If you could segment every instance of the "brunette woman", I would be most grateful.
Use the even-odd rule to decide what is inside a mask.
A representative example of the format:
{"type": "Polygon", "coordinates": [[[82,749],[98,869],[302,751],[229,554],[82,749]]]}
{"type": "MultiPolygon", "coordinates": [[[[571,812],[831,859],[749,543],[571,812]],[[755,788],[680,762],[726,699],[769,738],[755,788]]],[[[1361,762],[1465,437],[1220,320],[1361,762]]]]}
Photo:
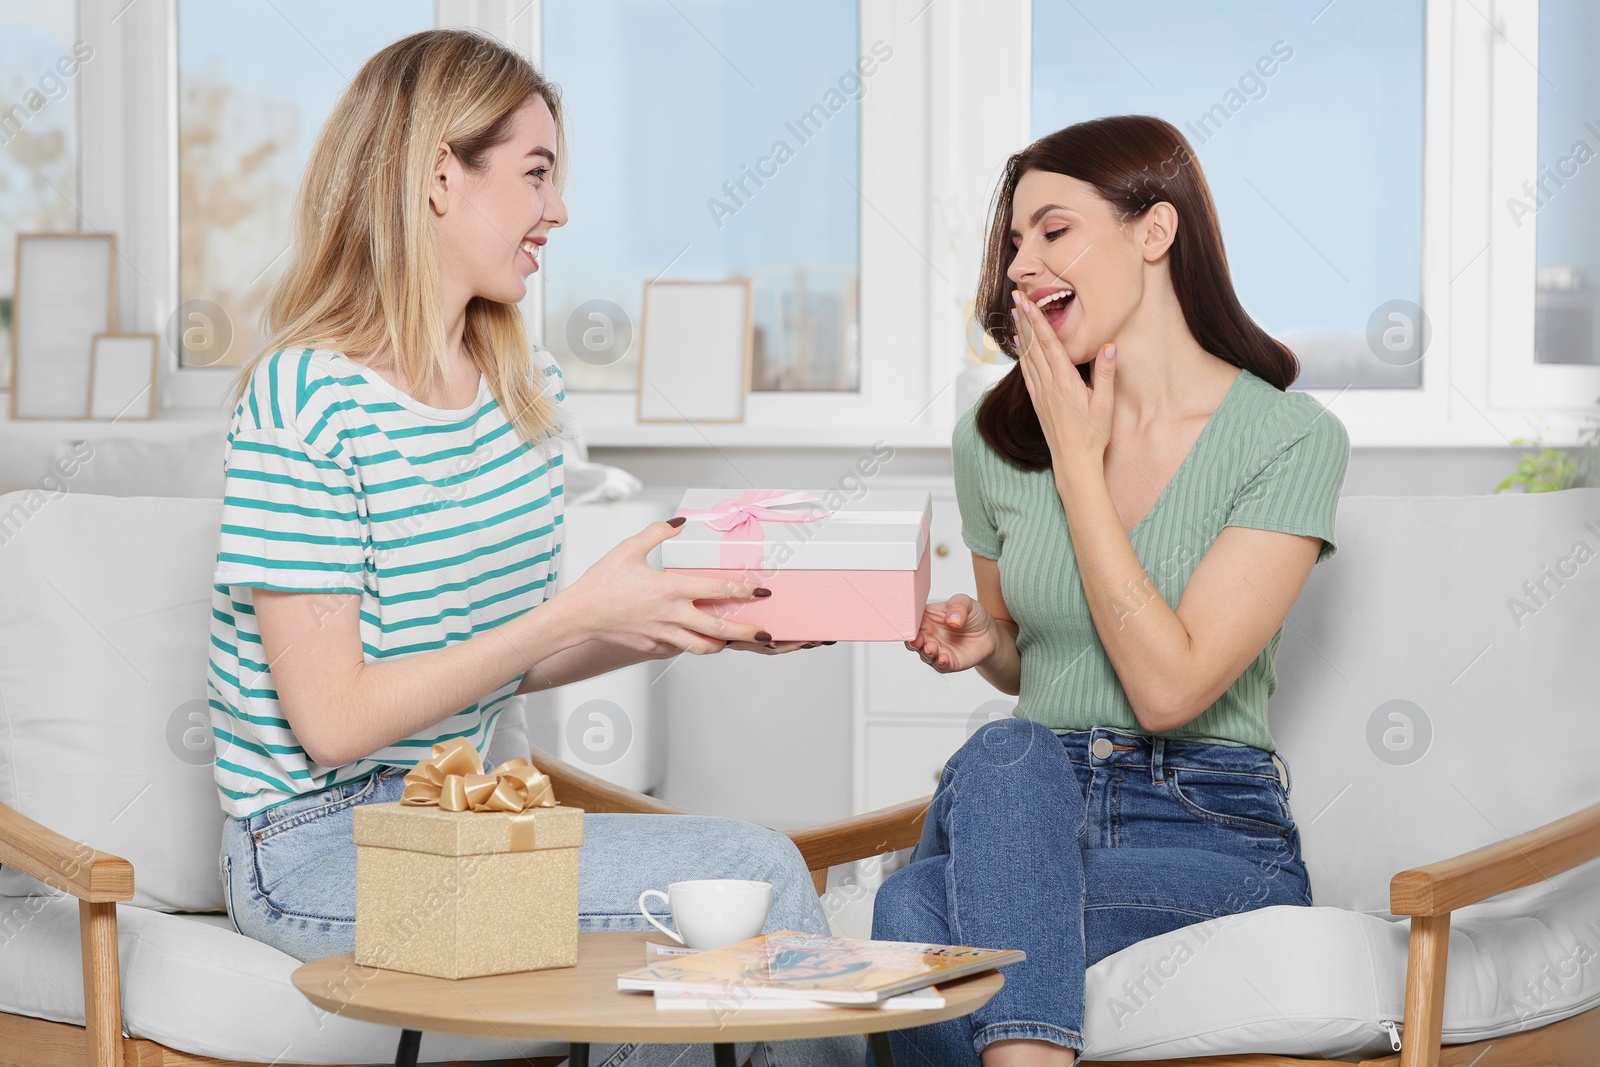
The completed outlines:
{"type": "Polygon", "coordinates": [[[1334,515],[1349,453],[1341,422],[1306,393],[1285,391],[1298,375],[1297,358],[1251,319],[1234,293],[1210,191],[1188,144],[1174,126],[1153,117],[1123,116],[1080,123],[1044,137],[1009,159],[996,200],[977,303],[992,338],[1018,363],[954,429],[953,455],[964,540],[972,551],[978,593],[928,605],[911,648],[940,673],[976,669],[1002,692],[1020,697],[1014,717],[984,724],[946,764],[910,864],[889,877],[876,896],[873,937],[1025,949],[1026,962],[1006,968],[1004,989],[970,1017],[899,1032],[892,1039],[898,1063],[1072,1065],[1083,1043],[1085,969],[1129,944],[1219,916],[1272,905],[1309,906],[1311,891],[1289,802],[1289,774],[1267,727],[1281,625],[1316,563],[1334,554],[1334,515]]]}

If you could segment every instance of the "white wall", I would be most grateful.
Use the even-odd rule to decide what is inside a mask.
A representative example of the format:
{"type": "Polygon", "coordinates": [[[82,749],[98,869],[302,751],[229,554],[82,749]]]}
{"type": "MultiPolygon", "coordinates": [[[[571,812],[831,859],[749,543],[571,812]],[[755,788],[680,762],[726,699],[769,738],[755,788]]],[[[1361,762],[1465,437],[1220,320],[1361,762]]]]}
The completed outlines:
{"type": "Polygon", "coordinates": [[[1515,468],[1521,457],[1515,449],[1508,445],[1500,448],[1391,448],[1353,449],[1342,495],[1468,495],[1490,493],[1515,468]]]}

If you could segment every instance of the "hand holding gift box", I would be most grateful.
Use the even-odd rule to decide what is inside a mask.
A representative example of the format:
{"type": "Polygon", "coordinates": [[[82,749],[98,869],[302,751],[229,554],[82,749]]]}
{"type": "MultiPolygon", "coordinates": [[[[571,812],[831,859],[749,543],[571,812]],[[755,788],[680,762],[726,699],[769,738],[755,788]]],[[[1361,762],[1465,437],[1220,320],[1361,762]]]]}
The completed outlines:
{"type": "Polygon", "coordinates": [[[839,491],[751,490],[733,494],[720,489],[689,489],[674,514],[688,519],[676,536],[660,544],[665,572],[756,582],[773,591],[771,596],[756,600],[728,599],[695,602],[703,611],[758,626],[778,641],[905,641],[916,634],[929,589],[930,565],[928,552],[931,494],[924,491],[879,490],[854,500],[839,491]]]}
{"type": "Polygon", "coordinates": [[[401,802],[359,805],[354,810],[354,836],[357,847],[356,964],[456,979],[577,964],[578,854],[583,839],[584,811],[557,804],[549,779],[526,759],[509,759],[487,774],[476,749],[463,737],[433,745],[431,755],[407,773],[401,802]]]}

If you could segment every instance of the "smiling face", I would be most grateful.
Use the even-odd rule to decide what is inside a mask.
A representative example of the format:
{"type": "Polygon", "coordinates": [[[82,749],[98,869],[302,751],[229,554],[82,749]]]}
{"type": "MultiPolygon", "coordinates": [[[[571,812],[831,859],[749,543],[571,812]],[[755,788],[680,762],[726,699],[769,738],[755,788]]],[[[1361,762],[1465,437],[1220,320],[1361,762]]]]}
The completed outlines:
{"type": "Polygon", "coordinates": [[[1017,181],[1012,203],[1011,242],[1016,254],[1006,273],[1011,283],[1038,304],[1075,365],[1091,361],[1103,344],[1114,342],[1139,306],[1144,292],[1147,256],[1141,219],[1123,224],[1112,206],[1088,183],[1059,173],[1035,169],[1026,171],[1017,181]]]}
{"type": "Polygon", "coordinates": [[[564,202],[550,179],[557,140],[554,118],[543,97],[535,96],[515,112],[509,139],[492,149],[482,174],[465,169],[455,154],[443,151],[430,190],[443,286],[468,298],[476,296],[503,303],[519,303],[527,293],[527,277],[538,269],[537,254],[551,229],[565,224],[568,216],[564,202]]]}

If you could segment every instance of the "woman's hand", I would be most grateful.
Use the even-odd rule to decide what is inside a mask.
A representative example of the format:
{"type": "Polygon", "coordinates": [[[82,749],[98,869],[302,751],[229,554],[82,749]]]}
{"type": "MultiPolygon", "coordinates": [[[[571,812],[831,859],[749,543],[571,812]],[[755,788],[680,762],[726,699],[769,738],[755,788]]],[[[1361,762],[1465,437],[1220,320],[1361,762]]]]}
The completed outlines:
{"type": "Polygon", "coordinates": [[[1084,465],[1101,470],[1112,430],[1115,344],[1103,345],[1094,363],[1093,388],[1087,386],[1039,307],[1017,290],[1012,293],[1018,308],[1012,312],[1018,335],[1019,363],[1056,469],[1084,465]]]}
{"type": "Polygon", "coordinates": [[[776,655],[794,651],[798,649],[807,649],[824,645],[834,645],[836,641],[810,642],[793,641],[771,642],[762,643],[758,642],[730,641],[727,647],[737,650],[751,651],[767,655],[776,655]]]}
{"type": "Polygon", "coordinates": [[[922,660],[942,673],[951,673],[976,667],[990,657],[997,647],[996,622],[981,603],[964,594],[954,594],[948,601],[926,604],[916,637],[905,643],[907,648],[919,652],[922,660]]]}
{"type": "Polygon", "coordinates": [[[648,552],[677,533],[680,526],[658,521],[620,543],[556,596],[566,598],[588,639],[602,640],[657,657],[684,651],[702,655],[717,652],[731,644],[754,645],[766,650],[771,637],[755,626],[714,615],[695,606],[696,600],[749,599],[769,594],[753,582],[664,573],[649,566],[648,552]]]}

